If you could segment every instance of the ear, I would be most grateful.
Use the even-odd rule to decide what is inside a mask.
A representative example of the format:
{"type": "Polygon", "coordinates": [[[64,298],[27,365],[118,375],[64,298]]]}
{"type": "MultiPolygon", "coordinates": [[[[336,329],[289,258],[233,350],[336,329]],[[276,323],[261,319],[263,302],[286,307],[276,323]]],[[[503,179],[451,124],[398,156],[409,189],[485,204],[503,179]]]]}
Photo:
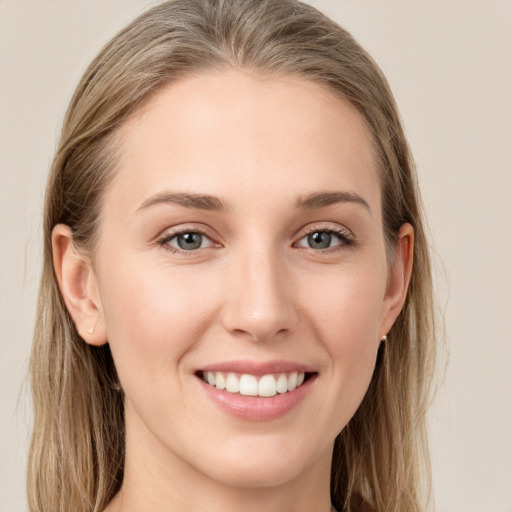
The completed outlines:
{"type": "Polygon", "coordinates": [[[382,336],[386,335],[391,328],[403,307],[406,297],[412,271],[414,242],[414,229],[410,224],[406,223],[400,229],[395,247],[394,258],[390,271],[385,297],[381,330],[382,336]]]}
{"type": "Polygon", "coordinates": [[[59,224],[54,227],[52,234],[53,265],[63,299],[79,334],[87,343],[98,346],[107,343],[106,330],[96,276],[88,258],[78,253],[74,245],[71,229],[67,225],[59,224]]]}

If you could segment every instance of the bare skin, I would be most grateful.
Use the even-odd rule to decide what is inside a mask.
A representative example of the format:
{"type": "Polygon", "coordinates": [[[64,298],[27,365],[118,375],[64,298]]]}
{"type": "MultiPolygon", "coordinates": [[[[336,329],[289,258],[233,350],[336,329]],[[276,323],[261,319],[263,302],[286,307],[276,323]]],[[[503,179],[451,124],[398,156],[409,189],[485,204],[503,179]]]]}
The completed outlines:
{"type": "MultiPolygon", "coordinates": [[[[92,262],[74,252],[68,227],[56,226],[53,236],[55,267],[66,303],[81,336],[93,346],[109,342],[125,395],[127,440],[125,476],[121,491],[108,506],[106,512],[240,512],[305,512],[330,510],[329,480],[333,441],[356,411],[370,382],[381,337],[389,331],[404,302],[412,265],[413,228],[403,225],[392,263],[387,261],[382,227],[380,186],[370,138],[362,118],[353,107],[316,84],[294,77],[265,78],[238,71],[204,73],[164,88],[118,131],[123,154],[118,171],[106,195],[101,217],[99,243],[92,262]],[[204,367],[236,361],[264,364],[280,361],[309,368],[301,397],[266,420],[221,407],[202,378],[204,367]]],[[[235,393],[222,392],[223,400],[234,400],[235,393]]],[[[299,387],[288,396],[298,396],[299,387]]]]}

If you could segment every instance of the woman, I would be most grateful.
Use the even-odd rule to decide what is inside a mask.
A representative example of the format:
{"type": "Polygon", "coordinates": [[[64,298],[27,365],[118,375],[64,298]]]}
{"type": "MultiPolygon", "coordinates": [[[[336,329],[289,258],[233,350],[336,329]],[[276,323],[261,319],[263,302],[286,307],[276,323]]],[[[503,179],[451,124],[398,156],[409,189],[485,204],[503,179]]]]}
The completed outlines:
{"type": "Polygon", "coordinates": [[[71,101],[48,183],[45,214],[45,258],[31,368],[36,418],[29,463],[30,510],[159,511],[205,510],[326,511],[421,511],[429,477],[425,433],[425,416],[433,358],[431,277],[413,165],[392,96],[378,67],[347,32],[309,6],[291,0],[179,0],[154,7],[118,34],[89,66],[71,101]]]}

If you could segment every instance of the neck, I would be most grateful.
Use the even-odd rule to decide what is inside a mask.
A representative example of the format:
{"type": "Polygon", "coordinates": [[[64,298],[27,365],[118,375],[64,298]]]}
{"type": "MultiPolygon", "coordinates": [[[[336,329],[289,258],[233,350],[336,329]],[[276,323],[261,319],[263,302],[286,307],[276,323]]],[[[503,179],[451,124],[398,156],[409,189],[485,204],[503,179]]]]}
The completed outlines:
{"type": "Polygon", "coordinates": [[[160,487],[153,494],[148,488],[144,489],[139,485],[132,485],[129,479],[124,481],[122,489],[105,512],[207,512],[262,512],[331,512],[330,498],[325,494],[321,496],[310,492],[306,493],[304,488],[293,484],[271,489],[248,489],[218,488],[214,489],[210,486],[197,487],[191,483],[183,489],[173,485],[168,485],[164,488],[160,487]]]}

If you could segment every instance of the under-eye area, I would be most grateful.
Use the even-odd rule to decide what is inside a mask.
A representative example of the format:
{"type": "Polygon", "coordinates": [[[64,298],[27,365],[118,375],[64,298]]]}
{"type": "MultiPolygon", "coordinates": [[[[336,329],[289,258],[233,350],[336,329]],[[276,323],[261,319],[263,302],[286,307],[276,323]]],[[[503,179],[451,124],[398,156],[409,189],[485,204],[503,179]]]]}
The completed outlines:
{"type": "Polygon", "coordinates": [[[197,371],[195,375],[211,386],[229,393],[246,396],[271,397],[293,391],[312,378],[316,377],[317,372],[300,372],[296,371],[277,373],[272,373],[259,376],[248,374],[242,374],[233,372],[211,371],[197,371]]]}

